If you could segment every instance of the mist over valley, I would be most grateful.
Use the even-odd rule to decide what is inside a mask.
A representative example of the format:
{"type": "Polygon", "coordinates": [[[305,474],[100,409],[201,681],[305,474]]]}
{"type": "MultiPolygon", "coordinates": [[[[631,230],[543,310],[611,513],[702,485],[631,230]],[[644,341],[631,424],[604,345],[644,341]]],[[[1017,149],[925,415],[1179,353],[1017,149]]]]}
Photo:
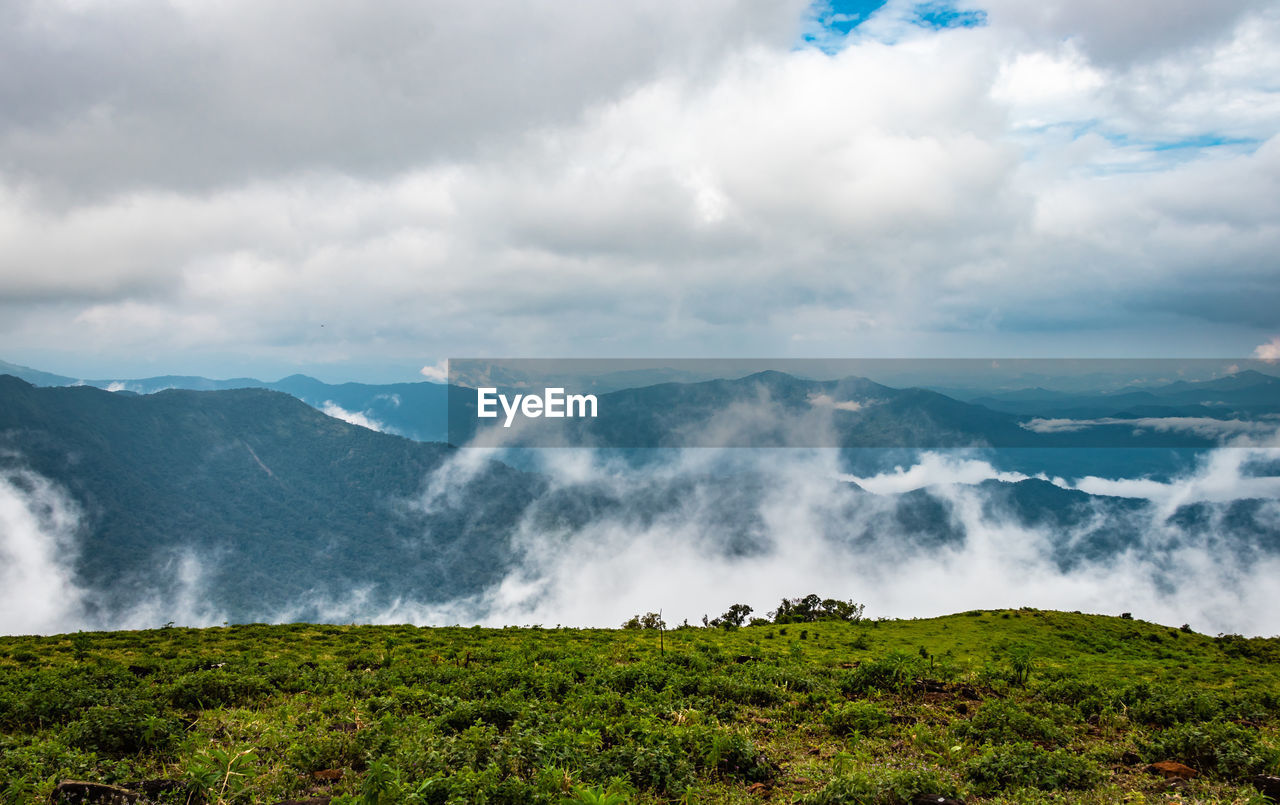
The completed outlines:
{"type": "Polygon", "coordinates": [[[1280,570],[1280,456],[1269,442],[1243,440],[1239,429],[1183,424],[1214,398],[1210,423],[1253,422],[1262,434],[1280,405],[1277,379],[1255,371],[1248,376],[1146,390],[1142,409],[1128,396],[1021,393],[970,403],[921,389],[896,389],[864,380],[808,381],[779,373],[622,389],[601,394],[601,431],[625,432],[620,447],[461,447],[404,438],[393,431],[440,433],[448,400],[474,401],[472,390],[432,383],[330,386],[298,377],[272,384],[175,378],[87,385],[34,386],[13,376],[0,378],[0,453],[7,632],[290,621],[614,625],[637,612],[656,611],[695,622],[733,600],[765,610],[784,597],[811,591],[862,601],[875,616],[929,616],[973,608],[1021,605],[1112,613],[1127,611],[1160,622],[1191,622],[1203,630],[1268,634],[1280,630],[1269,575],[1280,570]],[[1069,446],[1080,431],[1039,432],[1025,422],[1079,416],[1124,431],[1115,446],[1069,446]],[[770,447],[791,416],[819,417],[837,446],[770,447]],[[836,403],[858,396],[875,401],[862,409],[836,403]],[[714,421],[729,436],[698,433],[714,421]]]}

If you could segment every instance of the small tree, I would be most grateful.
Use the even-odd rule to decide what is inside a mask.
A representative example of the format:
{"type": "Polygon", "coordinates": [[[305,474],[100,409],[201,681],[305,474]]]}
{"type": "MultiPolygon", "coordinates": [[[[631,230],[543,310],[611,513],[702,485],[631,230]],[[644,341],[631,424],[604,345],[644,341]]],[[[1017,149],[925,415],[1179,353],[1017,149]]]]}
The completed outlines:
{"type": "Polygon", "coordinates": [[[665,629],[666,625],[660,613],[651,612],[640,615],[635,615],[621,625],[625,629],[632,629],[636,630],[645,629],[657,629],[661,630],[665,629]]]}
{"type": "Polygon", "coordinates": [[[1025,687],[1034,669],[1033,650],[1031,646],[1023,644],[1011,647],[1006,651],[1012,673],[1012,681],[1021,687],[1025,687]]]}
{"type": "Polygon", "coordinates": [[[815,594],[810,594],[801,598],[783,599],[776,610],[771,613],[774,622],[779,624],[794,623],[810,623],[820,621],[837,621],[856,622],[862,620],[864,605],[832,598],[823,599],[815,594]]]}
{"type": "Polygon", "coordinates": [[[846,601],[835,599],[826,599],[821,603],[825,620],[840,620],[848,622],[859,622],[862,618],[865,606],[861,604],[855,604],[852,600],[846,601]]]}
{"type": "Polygon", "coordinates": [[[745,623],[747,618],[753,610],[750,606],[743,604],[734,604],[723,614],[719,617],[710,621],[707,625],[714,627],[722,627],[726,629],[739,628],[745,623]]]}
{"type": "Polygon", "coordinates": [[[89,656],[89,652],[92,646],[92,642],[90,636],[82,632],[78,632],[70,638],[76,660],[82,662],[89,656]]]}

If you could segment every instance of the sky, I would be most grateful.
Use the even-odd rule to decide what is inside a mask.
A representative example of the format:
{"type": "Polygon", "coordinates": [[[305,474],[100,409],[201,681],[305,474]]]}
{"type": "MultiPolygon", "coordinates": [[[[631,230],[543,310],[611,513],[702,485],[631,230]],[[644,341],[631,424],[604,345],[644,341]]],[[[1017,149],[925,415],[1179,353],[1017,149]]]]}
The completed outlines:
{"type": "Polygon", "coordinates": [[[1280,339],[1280,5],[1262,0],[979,0],[973,3],[757,0],[503,3],[481,0],[360,4],[330,0],[13,0],[0,5],[0,359],[76,377],[132,377],[171,373],[274,378],[302,370],[326,380],[407,381],[445,357],[1276,357],[1280,339]]]}

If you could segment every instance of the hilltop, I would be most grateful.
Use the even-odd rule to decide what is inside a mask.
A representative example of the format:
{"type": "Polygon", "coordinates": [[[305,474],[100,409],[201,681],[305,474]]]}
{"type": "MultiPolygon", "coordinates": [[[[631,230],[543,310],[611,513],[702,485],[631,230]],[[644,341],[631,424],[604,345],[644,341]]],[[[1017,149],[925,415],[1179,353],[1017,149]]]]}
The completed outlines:
{"type": "Polygon", "coordinates": [[[1257,802],[1280,761],[1280,640],[1206,635],[1126,618],[1022,609],[969,612],[928,620],[826,621],[719,628],[592,630],[532,627],[499,629],[307,625],[230,627],[0,638],[0,781],[3,802],[46,802],[56,782],[68,778],[124,785],[178,802],[192,793],[220,803],[272,803],[308,797],[308,802],[690,803],[1133,802],[1257,802]]]}

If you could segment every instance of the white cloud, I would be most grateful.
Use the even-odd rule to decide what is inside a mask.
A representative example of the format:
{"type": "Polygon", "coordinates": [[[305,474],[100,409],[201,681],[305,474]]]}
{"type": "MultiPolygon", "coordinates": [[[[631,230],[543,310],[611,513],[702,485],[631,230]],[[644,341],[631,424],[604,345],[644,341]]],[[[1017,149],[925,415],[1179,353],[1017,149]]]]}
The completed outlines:
{"type": "Polygon", "coordinates": [[[1120,67],[1164,57],[1215,41],[1230,34],[1247,12],[1267,10],[1266,0],[1221,0],[1210,4],[1194,0],[1132,0],[1123,4],[1100,0],[1041,0],[1032,4],[1014,0],[987,0],[981,5],[989,11],[989,20],[992,25],[1026,37],[1037,44],[1050,45],[1067,39],[1080,45],[1091,58],[1110,67],[1120,67]]]}
{"type": "Polygon", "coordinates": [[[1261,344],[1254,349],[1253,356],[1264,361],[1273,362],[1280,360],[1280,335],[1265,343],[1261,344]]]}
{"type": "MultiPolygon", "coordinates": [[[[840,476],[837,450],[699,451],[668,451],[661,461],[637,468],[586,450],[544,450],[540,468],[554,495],[589,492],[593,500],[616,503],[551,528],[534,507],[512,536],[521,561],[501,583],[464,600],[427,602],[408,597],[376,601],[367,588],[340,597],[312,596],[295,609],[260,616],[287,622],[303,611],[330,621],[521,624],[528,623],[615,626],[634,613],[663,609],[671,623],[719,613],[732,603],[746,602],[763,614],[782,597],[814,592],[863,601],[872,616],[932,616],[974,608],[1037,607],[1123,613],[1169,624],[1189,622],[1199,630],[1273,634],[1280,629],[1275,585],[1267,583],[1280,569],[1276,551],[1251,545],[1226,506],[1249,497],[1265,501],[1254,516],[1267,528],[1280,522],[1280,479],[1256,473],[1280,458],[1277,449],[1216,449],[1194,471],[1168,481],[1086,478],[1074,485],[1055,479],[1063,488],[1149,500],[1150,507],[1096,516],[1063,528],[1030,525],[1014,516],[985,480],[1025,480],[961,453],[929,452],[904,467],[869,477],[840,476]],[[891,517],[902,493],[922,494],[939,505],[954,539],[922,544],[917,528],[905,528],[891,517]],[[1074,553],[1071,546],[1103,527],[1114,527],[1112,548],[1100,559],[1074,553]],[[1201,529],[1169,516],[1187,504],[1206,504],[1209,523],[1201,529]],[[852,479],[871,494],[850,489],[852,479]]],[[[146,593],[110,616],[90,616],[90,596],[74,583],[72,544],[80,525],[78,508],[40,476],[11,470],[0,482],[0,570],[6,594],[0,633],[68,631],[78,628],[153,628],[168,621],[205,626],[225,619],[204,588],[203,567],[217,565],[219,557],[178,554],[153,559],[173,585],[146,593]]],[[[462,449],[428,478],[420,507],[457,505],[491,453],[462,449]]]]}
{"type": "Polygon", "coordinates": [[[899,466],[893,472],[867,477],[847,475],[841,477],[877,495],[895,495],[926,487],[957,484],[977,484],[987,480],[1014,482],[1028,479],[1024,474],[997,471],[990,463],[982,460],[968,459],[945,453],[927,452],[920,456],[914,464],[906,468],[899,466]]]}
{"type": "Polygon", "coordinates": [[[64,628],[80,611],[86,593],[76,582],[73,568],[81,510],[62,491],[43,477],[27,471],[7,469],[0,473],[0,634],[46,633],[64,628]]]}
{"type": "Polygon", "coordinates": [[[441,359],[434,364],[421,367],[420,374],[428,380],[437,383],[447,383],[449,379],[448,370],[448,359],[441,359]]]}
{"type": "MultiPolygon", "coordinates": [[[[380,622],[616,625],[635,613],[663,609],[670,623],[719,613],[736,601],[747,603],[763,614],[782,597],[812,592],[863,601],[872,615],[929,617],[974,608],[1036,607],[1134,615],[1172,625],[1190,621],[1199,630],[1273,634],[1280,628],[1275,591],[1265,580],[1280,569],[1280,558],[1235,541],[1217,508],[1213,528],[1198,532],[1168,518],[1178,505],[1199,502],[1223,504],[1257,492],[1274,501],[1280,490],[1271,477],[1264,486],[1241,485],[1248,462],[1275,457],[1275,451],[1219,450],[1187,477],[1145,487],[1154,505],[1121,516],[1131,520],[1109,523],[1129,538],[1099,559],[1076,557],[1063,568],[1074,541],[1087,537],[1105,515],[1064,530],[1026,525],[1011,515],[980,482],[992,479],[1017,482],[1026,476],[999,472],[988,463],[952,454],[927,453],[911,466],[867,478],[839,477],[835,451],[764,451],[748,454],[698,450],[667,454],[668,460],[641,469],[621,467],[584,451],[549,451],[542,470],[558,489],[584,484],[596,494],[616,497],[622,505],[552,533],[530,520],[516,537],[523,561],[503,582],[477,596],[431,605],[404,599],[379,609],[358,598],[328,602],[324,610],[341,619],[373,617],[380,622]],[[922,489],[946,509],[959,541],[924,545],[888,517],[901,493],[922,489]],[[745,505],[728,504],[743,521],[725,525],[727,487],[716,463],[728,459],[745,505]],[[667,510],[655,511],[646,502],[665,484],[682,491],[667,510]],[[845,480],[855,480],[874,495],[850,492],[845,480]]],[[[465,483],[467,478],[446,466],[432,482],[465,483]]]]}
{"type": "Polygon", "coordinates": [[[809,396],[808,401],[810,405],[819,408],[826,408],[851,412],[857,412],[863,409],[866,405],[873,404],[870,401],[866,402],[854,400],[850,400],[838,401],[830,395],[818,393],[814,393],[809,396]]]}
{"type": "Polygon", "coordinates": [[[1165,432],[1183,432],[1204,438],[1217,440],[1221,444],[1237,444],[1241,446],[1254,446],[1275,443],[1279,437],[1275,421],[1227,420],[1204,417],[1137,417],[1139,418],[1055,419],[1036,418],[1019,424],[1025,429],[1044,434],[1072,433],[1100,427],[1122,427],[1136,434],[1146,431],[1165,432]]]}
{"type": "Polygon", "coordinates": [[[0,52],[20,65],[26,81],[0,89],[7,124],[0,132],[0,151],[13,174],[56,198],[150,187],[207,188],[319,169],[386,178],[407,166],[469,159],[486,146],[500,147],[532,128],[560,124],[575,117],[584,103],[602,101],[667,69],[699,70],[725,52],[756,41],[786,47],[799,29],[803,0],[770,3],[718,0],[689,4],[652,0],[604,10],[545,0],[513,5],[488,0],[443,0],[428,7],[406,0],[391,0],[376,9],[293,0],[265,5],[247,0],[216,3],[143,1],[127,5],[22,0],[7,6],[0,30],[0,52]]]}
{"type": "Polygon", "coordinates": [[[321,411],[328,416],[371,430],[379,432],[385,432],[385,426],[369,415],[370,412],[352,412],[341,407],[332,401],[324,401],[320,407],[321,411]]]}
{"type": "Polygon", "coordinates": [[[992,98],[1010,108],[1014,126],[1021,128],[1039,128],[1073,122],[1079,125],[1096,115],[1099,90],[1106,85],[1106,76],[1090,64],[1084,56],[1068,44],[1055,51],[1030,51],[1017,54],[1003,64],[991,88],[992,98]]]}
{"type": "Polygon", "coordinates": [[[937,32],[900,26],[891,40],[858,34],[836,55],[793,47],[804,3],[642,3],[598,13],[552,2],[497,12],[483,4],[389,5],[376,16],[318,4],[157,7],[135,16],[114,6],[18,5],[0,47],[32,80],[10,88],[0,138],[0,171],[0,330],[10,351],[117,356],[163,352],[189,372],[214,355],[257,365],[421,363],[423,354],[622,355],[848,354],[850,348],[928,354],[1079,354],[1087,331],[1110,349],[1243,352],[1275,329],[1280,300],[1272,256],[1280,247],[1280,92],[1280,12],[1259,2],[1142,4],[1104,12],[1098,2],[988,3],[990,26],[937,32]]]}
{"type": "Polygon", "coordinates": [[[1166,516],[1182,505],[1201,502],[1226,502],[1242,499],[1280,499],[1280,477],[1254,474],[1247,471],[1252,462],[1280,460],[1280,451],[1273,448],[1230,448],[1212,451],[1200,464],[1195,473],[1165,481],[1146,479],[1107,479],[1090,476],[1081,479],[1071,487],[1092,494],[1146,499],[1157,505],[1159,511],[1166,516]]]}

